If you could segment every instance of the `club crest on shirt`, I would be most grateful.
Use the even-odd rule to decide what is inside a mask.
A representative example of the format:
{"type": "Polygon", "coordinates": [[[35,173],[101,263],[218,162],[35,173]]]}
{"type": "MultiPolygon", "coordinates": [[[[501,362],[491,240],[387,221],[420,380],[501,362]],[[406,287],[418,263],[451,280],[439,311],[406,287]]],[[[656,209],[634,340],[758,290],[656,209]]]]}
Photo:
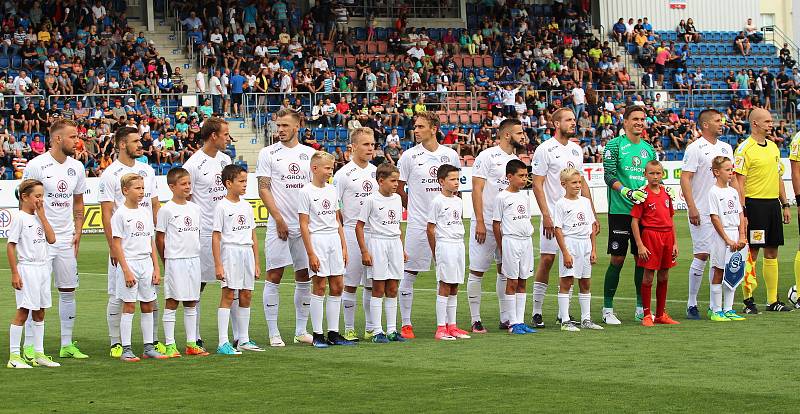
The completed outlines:
{"type": "Polygon", "coordinates": [[[39,237],[43,237],[44,233],[43,228],[41,227],[37,227],[37,234],[39,237]]]}
{"type": "Polygon", "coordinates": [[[666,208],[669,208],[670,201],[669,199],[665,199],[664,202],[666,208]]]}
{"type": "Polygon", "coordinates": [[[447,163],[449,160],[450,159],[446,156],[444,155],[440,157],[440,161],[443,163],[447,163]]]}
{"type": "Polygon", "coordinates": [[[221,176],[221,174],[216,174],[215,177],[215,185],[219,186],[223,184],[221,176]]]}
{"type": "Polygon", "coordinates": [[[734,203],[733,200],[728,200],[728,208],[732,209],[734,207],[734,203]]]}
{"type": "Polygon", "coordinates": [[[68,176],[74,176],[76,175],[76,171],[72,168],[68,168],[67,173],[68,176]]]}
{"type": "Polygon", "coordinates": [[[459,218],[459,214],[458,211],[454,210],[453,209],[452,214],[454,219],[458,219],[459,218]]]}
{"type": "Polygon", "coordinates": [[[567,163],[567,167],[570,168],[575,168],[574,162],[570,161],[567,163]]]}
{"type": "Polygon", "coordinates": [[[245,224],[246,220],[244,216],[245,215],[238,215],[237,220],[237,222],[240,226],[245,224]]]}
{"type": "Polygon", "coordinates": [[[225,161],[224,160],[220,160],[220,166],[224,168],[226,165],[225,161]]]}
{"type": "Polygon", "coordinates": [[[300,168],[298,164],[296,163],[291,163],[288,168],[290,174],[295,175],[300,173],[300,168]]]}
{"type": "Polygon", "coordinates": [[[188,227],[190,227],[192,225],[192,221],[191,217],[188,217],[188,216],[184,218],[184,225],[188,227]]]}
{"type": "Polygon", "coordinates": [[[521,214],[525,214],[526,208],[525,210],[525,206],[521,205],[518,205],[517,210],[518,213],[521,214]]]}
{"type": "Polygon", "coordinates": [[[585,215],[581,212],[580,211],[577,215],[577,219],[582,222],[585,220],[585,215]]]}
{"type": "Polygon", "coordinates": [[[329,200],[328,199],[324,199],[322,205],[323,209],[328,210],[331,206],[331,204],[329,200]]]}
{"type": "Polygon", "coordinates": [[[143,222],[139,221],[137,221],[136,226],[137,231],[142,232],[144,230],[144,226],[143,222]]]}
{"type": "Polygon", "coordinates": [[[640,153],[641,157],[643,158],[647,158],[649,157],[649,153],[644,149],[642,149],[640,153]]]}
{"type": "Polygon", "coordinates": [[[430,168],[429,171],[430,176],[435,178],[437,175],[438,170],[438,166],[434,166],[430,168]]]}
{"type": "Polygon", "coordinates": [[[138,175],[139,175],[144,178],[145,177],[147,177],[147,172],[144,170],[140,170],[138,171],[138,175]]]}
{"type": "Polygon", "coordinates": [[[573,156],[578,156],[579,154],[579,153],[576,149],[572,149],[572,152],[573,156]]]}
{"type": "Polygon", "coordinates": [[[365,180],[362,185],[362,188],[364,192],[371,192],[373,188],[373,186],[371,182],[365,180]]]}
{"type": "Polygon", "coordinates": [[[392,220],[394,220],[396,217],[396,212],[393,210],[388,210],[387,214],[389,219],[392,220]]]}
{"type": "Polygon", "coordinates": [[[299,155],[299,159],[302,160],[307,160],[309,159],[307,154],[303,153],[299,155]]]}

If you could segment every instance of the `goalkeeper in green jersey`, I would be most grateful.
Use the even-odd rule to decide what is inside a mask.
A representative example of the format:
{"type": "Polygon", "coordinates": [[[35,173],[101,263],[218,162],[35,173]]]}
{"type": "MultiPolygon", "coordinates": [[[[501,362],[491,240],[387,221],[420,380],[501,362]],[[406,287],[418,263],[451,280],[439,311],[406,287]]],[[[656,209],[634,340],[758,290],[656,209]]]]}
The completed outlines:
{"type": "MultiPolygon", "coordinates": [[[[605,276],[604,291],[604,306],[601,317],[605,323],[611,325],[622,324],[613,311],[613,299],[619,283],[620,273],[630,244],[631,253],[636,257],[638,253],[636,244],[632,237],[630,212],[634,203],[638,204],[644,201],[647,195],[642,186],[646,184],[644,174],[645,166],[648,161],[657,159],[655,151],[651,144],[643,140],[642,136],[645,126],[645,109],[640,106],[632,106],[627,108],[624,114],[624,133],[608,142],[605,148],[603,164],[604,168],[604,177],[608,190],[608,253],[612,256],[605,276]]],[[[637,297],[636,320],[640,322],[643,316],[640,293],[644,269],[636,265],[634,276],[637,297]]]]}

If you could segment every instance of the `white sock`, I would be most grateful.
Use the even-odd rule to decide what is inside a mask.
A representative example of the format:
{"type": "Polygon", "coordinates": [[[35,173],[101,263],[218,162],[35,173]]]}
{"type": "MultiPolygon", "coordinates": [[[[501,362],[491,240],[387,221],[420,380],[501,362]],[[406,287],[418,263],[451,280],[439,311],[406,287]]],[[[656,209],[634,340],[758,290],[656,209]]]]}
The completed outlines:
{"type": "Polygon", "coordinates": [[[384,301],[384,304],[387,322],[387,328],[386,333],[390,334],[397,331],[397,321],[398,297],[390,298],[386,297],[384,301]]]}
{"type": "Polygon", "coordinates": [[[231,312],[229,308],[218,308],[217,322],[218,328],[218,346],[229,342],[228,332],[228,328],[230,317],[230,312],[231,312]]]}
{"type": "Polygon", "coordinates": [[[368,332],[372,332],[373,328],[373,320],[371,316],[372,310],[371,304],[372,294],[372,290],[365,287],[362,291],[362,306],[364,310],[365,318],[365,330],[368,332]]]}
{"type": "Polygon", "coordinates": [[[437,326],[445,326],[447,322],[447,315],[448,297],[439,295],[436,295],[436,316],[437,326]]]}
{"type": "Polygon", "coordinates": [[[510,315],[505,311],[510,308],[503,307],[502,301],[504,300],[505,296],[506,277],[502,274],[498,272],[496,279],[496,294],[500,303],[500,322],[510,322],[510,315]]]}
{"type": "Polygon", "coordinates": [[[356,305],[356,292],[349,292],[345,290],[342,293],[341,299],[343,308],[344,323],[345,331],[351,330],[355,329],[354,328],[356,305]]]}
{"type": "Polygon", "coordinates": [[[263,295],[263,301],[265,316],[267,322],[268,332],[270,338],[281,335],[280,334],[277,321],[278,317],[279,299],[279,285],[266,280],[263,295]]]}
{"type": "Polygon", "coordinates": [[[328,296],[326,302],[326,315],[327,329],[330,333],[330,331],[339,332],[340,320],[339,322],[342,300],[342,296],[328,296]]]}
{"type": "Polygon", "coordinates": [[[697,306],[697,297],[702,283],[702,279],[706,262],[705,261],[694,257],[689,269],[689,289],[687,307],[697,306]]]}
{"type": "Polygon", "coordinates": [[[722,284],[710,284],[710,307],[713,312],[717,312],[721,311],[722,305],[722,284]]]}
{"type": "Polygon", "coordinates": [[[541,315],[542,313],[543,303],[548,285],[548,283],[534,282],[533,287],[533,309],[532,313],[541,315]]]}
{"type": "Polygon", "coordinates": [[[372,319],[371,324],[370,323],[372,329],[371,332],[376,335],[384,332],[382,328],[382,320],[383,302],[383,298],[372,297],[370,301],[370,309],[371,307],[370,315],[372,319]]]}
{"type": "Polygon", "coordinates": [[[310,302],[310,307],[312,326],[313,332],[316,334],[324,334],[323,327],[324,299],[324,296],[320,296],[312,294],[310,302]]]}
{"type": "Polygon", "coordinates": [[[23,333],[23,326],[18,326],[11,323],[9,332],[10,352],[11,355],[20,355],[20,344],[22,339],[23,333]]]}
{"type": "MultiPolygon", "coordinates": [[[[122,301],[114,296],[110,296],[107,305],[107,320],[110,343],[112,345],[121,344],[121,328],[122,308],[122,301]]],[[[128,338],[128,345],[130,345],[130,331],[129,329],[128,338]]]]}
{"type": "Polygon", "coordinates": [[[580,307],[581,315],[581,321],[587,320],[591,320],[591,315],[590,317],[591,311],[591,293],[578,293],[578,299],[580,307]]]}
{"type": "MultiPolygon", "coordinates": [[[[201,339],[200,328],[201,307],[200,309],[201,302],[200,299],[198,299],[195,306],[195,327],[194,331],[195,335],[195,340],[201,339]]],[[[188,336],[188,332],[187,330],[187,334],[188,336]]]]}
{"type": "Polygon", "coordinates": [[[148,313],[141,312],[141,316],[140,323],[142,331],[143,339],[143,344],[151,344],[154,342],[153,325],[154,314],[152,312],[148,313]]]}
{"type": "Polygon", "coordinates": [[[61,334],[61,347],[72,344],[72,335],[76,314],[75,291],[63,292],[59,291],[59,311],[61,334]]]}
{"type": "Polygon", "coordinates": [[[451,295],[446,299],[448,299],[447,306],[447,325],[456,325],[457,321],[456,317],[457,307],[457,295],[451,295]]]}
{"type": "Polygon", "coordinates": [[[152,318],[151,322],[152,336],[152,343],[159,342],[158,335],[158,331],[159,321],[158,317],[159,311],[158,306],[158,302],[157,300],[153,302],[153,311],[151,316],[152,318]]]}
{"type": "Polygon", "coordinates": [[[237,289],[234,293],[234,298],[231,305],[230,310],[230,320],[232,336],[236,342],[242,335],[239,331],[239,292],[237,289]]]}
{"type": "Polygon", "coordinates": [[[722,295],[723,303],[723,311],[726,312],[732,310],[732,308],[735,296],[735,289],[730,288],[726,285],[722,283],[723,297],[722,295]]]}
{"type": "Polygon", "coordinates": [[[33,346],[34,338],[34,331],[32,315],[30,314],[33,312],[29,312],[28,317],[24,324],[24,346],[26,347],[33,346]]]}
{"type": "Polygon", "coordinates": [[[169,309],[165,309],[162,317],[164,329],[165,339],[165,345],[175,344],[175,337],[174,335],[176,319],[176,310],[169,309]]]}
{"type": "Polygon", "coordinates": [[[191,343],[196,342],[197,338],[196,326],[197,312],[196,307],[184,307],[184,322],[186,334],[186,339],[187,343],[191,343]]]}
{"type": "Polygon", "coordinates": [[[37,353],[44,353],[43,343],[44,339],[44,321],[33,321],[34,345],[34,351],[37,353]]]}
{"type": "MultiPolygon", "coordinates": [[[[408,272],[404,272],[402,280],[400,281],[398,290],[401,316],[403,326],[412,324],[411,320],[411,316],[414,292],[412,288],[417,276],[408,272]]],[[[387,323],[387,332],[390,333],[393,331],[388,330],[388,321],[387,323]]],[[[388,319],[388,312],[387,317],[388,319]]]]}
{"type": "MultiPolygon", "coordinates": [[[[250,342],[249,333],[250,316],[251,312],[250,307],[245,308],[243,307],[237,307],[238,314],[236,320],[238,327],[237,331],[239,336],[238,339],[239,344],[250,342]]],[[[233,318],[232,321],[233,324],[233,318]]]]}
{"type": "Polygon", "coordinates": [[[516,318],[515,304],[516,298],[515,294],[504,294],[501,305],[501,315],[505,315],[505,320],[509,325],[513,325],[517,323],[516,318]]]}
{"type": "Polygon", "coordinates": [[[470,311],[471,322],[476,322],[481,320],[480,312],[481,298],[481,284],[482,278],[470,272],[467,282],[467,292],[470,311]]]}
{"type": "Polygon", "coordinates": [[[525,319],[525,312],[527,297],[526,293],[522,292],[523,293],[516,293],[514,302],[515,304],[514,310],[515,314],[515,318],[518,323],[524,323],[525,319]]]}
{"type": "Polygon", "coordinates": [[[570,297],[568,293],[558,293],[558,300],[559,316],[561,319],[562,323],[570,320],[569,315],[569,307],[570,297]]]}
{"type": "Polygon", "coordinates": [[[131,345],[132,326],[134,314],[132,313],[122,313],[119,322],[118,326],[120,338],[117,338],[121,341],[117,343],[120,343],[124,347],[130,347],[131,345]]]}
{"type": "Polygon", "coordinates": [[[304,282],[295,282],[294,302],[296,314],[296,322],[295,335],[297,336],[302,335],[307,333],[307,324],[309,316],[311,296],[311,281],[306,281],[304,282]]]}

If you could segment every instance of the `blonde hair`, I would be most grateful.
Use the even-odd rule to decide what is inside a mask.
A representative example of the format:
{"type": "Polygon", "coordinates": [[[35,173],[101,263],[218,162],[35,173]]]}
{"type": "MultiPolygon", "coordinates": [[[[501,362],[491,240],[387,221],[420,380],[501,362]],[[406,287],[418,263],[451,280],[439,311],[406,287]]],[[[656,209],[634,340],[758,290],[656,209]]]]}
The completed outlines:
{"type": "Polygon", "coordinates": [[[440,120],[438,116],[435,112],[428,111],[424,112],[419,112],[414,116],[419,119],[424,119],[428,123],[431,128],[439,129],[440,125],[440,120]]]}
{"type": "Polygon", "coordinates": [[[19,202],[19,207],[22,208],[22,200],[23,196],[31,194],[37,186],[43,186],[43,184],[40,180],[34,179],[26,179],[21,182],[16,190],[16,195],[19,202]]]}
{"type": "Polygon", "coordinates": [[[331,162],[335,162],[335,157],[331,154],[327,152],[321,151],[316,151],[312,156],[310,161],[311,165],[316,165],[326,161],[331,162]]]}
{"type": "Polygon", "coordinates": [[[575,176],[576,175],[581,176],[581,173],[576,169],[572,167],[570,167],[563,169],[560,173],[560,180],[562,183],[575,176]]]}
{"type": "Polygon", "coordinates": [[[374,132],[372,128],[366,127],[361,127],[354,129],[350,136],[351,144],[356,144],[360,141],[357,138],[364,136],[370,137],[374,139],[374,132]]]}
{"type": "Polygon", "coordinates": [[[128,173],[123,175],[120,179],[121,190],[122,189],[128,189],[132,184],[134,182],[138,180],[142,180],[143,182],[143,178],[139,175],[134,173],[128,173]]]}
{"type": "Polygon", "coordinates": [[[717,156],[713,158],[712,163],[712,170],[720,170],[725,162],[731,162],[731,159],[727,157],[723,156],[717,156]]]}

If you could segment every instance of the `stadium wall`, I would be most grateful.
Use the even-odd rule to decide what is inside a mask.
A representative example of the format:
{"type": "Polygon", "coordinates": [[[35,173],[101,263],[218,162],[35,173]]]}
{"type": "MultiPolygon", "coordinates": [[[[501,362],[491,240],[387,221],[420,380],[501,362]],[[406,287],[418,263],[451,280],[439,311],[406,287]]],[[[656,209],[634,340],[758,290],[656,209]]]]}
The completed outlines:
{"type": "MultiPolygon", "coordinates": [[[[87,178],[87,190],[84,194],[85,212],[85,219],[83,230],[84,234],[99,233],[103,231],[100,207],[97,198],[100,178],[87,178]]],[[[14,195],[15,190],[19,184],[20,180],[2,180],[0,184],[0,238],[5,238],[14,215],[17,211],[18,203],[14,195]]],[[[603,176],[604,172],[602,163],[584,163],[583,173],[590,187],[596,211],[601,214],[607,212],[606,186],[603,176]]],[[[257,180],[255,174],[249,173],[247,191],[244,198],[251,204],[257,226],[266,226],[268,214],[266,209],[258,196],[257,187],[257,180]]],[[[682,161],[666,161],[662,163],[665,168],[664,183],[674,188],[679,197],[674,206],[679,210],[686,210],[686,205],[679,184],[682,161]]],[[[471,218],[472,214],[471,190],[471,173],[472,167],[463,167],[460,178],[463,203],[463,218],[471,218]]],[[[788,159],[782,159],[785,172],[783,178],[788,200],[794,200],[794,194],[791,183],[791,172],[788,159]]],[[[158,195],[160,202],[165,202],[171,199],[172,195],[166,183],[166,176],[157,176],[158,195]]],[[[535,215],[539,214],[538,206],[531,190],[529,193],[535,215]]]]}
{"type": "Polygon", "coordinates": [[[745,25],[747,18],[753,18],[756,25],[760,24],[760,0],[727,0],[721,1],[701,0],[599,0],[594,2],[593,6],[599,9],[600,24],[604,26],[606,31],[610,32],[613,25],[621,16],[627,22],[628,18],[638,18],[647,17],[655,30],[675,30],[681,19],[693,18],[696,28],[701,31],[724,31],[741,30],[745,25]],[[685,8],[672,8],[676,5],[685,5],[685,8]]]}

